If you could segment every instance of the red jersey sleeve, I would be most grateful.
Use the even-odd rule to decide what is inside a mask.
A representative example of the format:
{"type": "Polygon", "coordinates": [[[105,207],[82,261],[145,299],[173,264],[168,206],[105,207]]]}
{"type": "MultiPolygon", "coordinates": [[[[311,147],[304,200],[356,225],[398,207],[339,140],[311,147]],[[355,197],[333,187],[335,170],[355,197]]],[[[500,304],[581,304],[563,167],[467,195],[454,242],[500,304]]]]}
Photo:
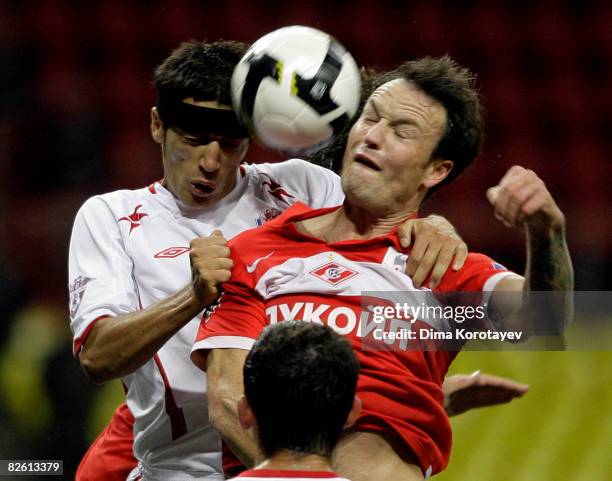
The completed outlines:
{"type": "Polygon", "coordinates": [[[513,275],[517,275],[492,259],[486,255],[475,253],[470,253],[462,269],[458,271],[453,271],[449,269],[436,290],[443,292],[467,292],[492,291],[500,280],[505,277],[513,275]]]}
{"type": "Polygon", "coordinates": [[[256,339],[267,324],[267,319],[263,300],[252,287],[252,277],[247,273],[243,261],[232,253],[234,264],[230,281],[224,283],[222,293],[216,303],[208,308],[202,317],[191,355],[192,362],[205,371],[206,355],[210,350],[220,348],[229,348],[250,350],[256,339]]]}
{"type": "MultiPolygon", "coordinates": [[[[449,270],[438,287],[433,291],[442,294],[452,294],[456,303],[467,305],[481,305],[486,308],[491,294],[499,281],[506,277],[518,275],[484,254],[470,253],[462,269],[456,272],[449,270]]],[[[496,326],[486,317],[473,324],[472,328],[477,330],[484,329],[497,330],[496,326]]]]}

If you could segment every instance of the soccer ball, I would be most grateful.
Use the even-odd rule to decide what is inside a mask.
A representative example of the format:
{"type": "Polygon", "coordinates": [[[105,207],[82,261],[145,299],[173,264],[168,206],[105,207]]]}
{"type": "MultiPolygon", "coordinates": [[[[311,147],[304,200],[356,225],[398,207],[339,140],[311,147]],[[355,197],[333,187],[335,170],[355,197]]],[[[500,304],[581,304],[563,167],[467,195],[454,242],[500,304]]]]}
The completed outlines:
{"type": "Polygon", "coordinates": [[[330,35],[316,29],[302,26],[290,26],[273,31],[256,41],[239,62],[233,73],[231,84],[233,106],[243,124],[254,138],[265,147],[291,154],[303,154],[315,151],[328,143],[347,126],[357,111],[361,94],[361,77],[356,62],[348,51],[330,35]]]}

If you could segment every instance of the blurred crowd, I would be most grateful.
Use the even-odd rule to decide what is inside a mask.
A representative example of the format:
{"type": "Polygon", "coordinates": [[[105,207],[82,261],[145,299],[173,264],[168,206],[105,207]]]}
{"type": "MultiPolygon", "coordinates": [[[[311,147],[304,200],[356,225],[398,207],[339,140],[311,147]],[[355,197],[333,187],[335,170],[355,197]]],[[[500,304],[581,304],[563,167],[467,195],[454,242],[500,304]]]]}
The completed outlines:
{"type": "MultiPolygon", "coordinates": [[[[67,247],[74,214],[86,197],[113,189],[142,187],[161,177],[158,148],[149,138],[149,110],[154,101],[150,80],[153,68],[181,41],[188,38],[233,39],[249,42],[282,25],[301,24],[317,27],[337,37],[363,65],[389,69],[402,59],[447,53],[476,72],[488,112],[488,136],[482,158],[456,184],[434,196],[425,208],[448,216],[473,250],[485,250],[496,258],[509,259],[509,267],[522,271],[521,238],[506,232],[493,218],[484,195],[486,188],[495,184],[511,164],[532,168],[546,181],[568,218],[568,236],[576,270],[576,285],[578,290],[608,290],[612,279],[610,163],[607,155],[612,147],[612,28],[611,2],[514,2],[460,1],[401,2],[397,1],[281,2],[183,0],[163,1],[94,0],[90,2],[33,0],[21,2],[0,1],[0,360],[0,458],[61,458],[70,473],[99,425],[107,389],[87,384],[72,356],[67,317],[67,247]]],[[[255,148],[248,157],[250,161],[278,160],[281,156],[255,148]]]]}

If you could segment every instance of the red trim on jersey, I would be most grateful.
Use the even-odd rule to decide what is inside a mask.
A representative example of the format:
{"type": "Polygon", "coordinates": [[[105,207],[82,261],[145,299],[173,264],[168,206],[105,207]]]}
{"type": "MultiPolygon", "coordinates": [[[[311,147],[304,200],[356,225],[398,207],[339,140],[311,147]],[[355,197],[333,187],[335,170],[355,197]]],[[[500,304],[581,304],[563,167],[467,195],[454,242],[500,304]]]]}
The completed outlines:
{"type": "Polygon", "coordinates": [[[226,479],[236,477],[247,469],[240,461],[228,445],[223,440],[221,441],[222,447],[222,468],[226,479]]]}
{"type": "Polygon", "coordinates": [[[90,333],[94,326],[99,320],[110,317],[112,317],[108,315],[104,315],[95,319],[90,323],[82,334],[78,337],[74,339],[73,344],[73,355],[78,359],[83,346],[85,343],[90,333]]]}
{"type": "Polygon", "coordinates": [[[186,423],[183,412],[177,405],[175,400],[164,368],[158,354],[155,354],[153,358],[159,370],[163,380],[165,388],[165,408],[171,422],[172,439],[175,440],[186,434],[187,430],[186,423]]]}
{"type": "Polygon", "coordinates": [[[80,462],[75,477],[75,481],[125,481],[132,470],[137,466],[138,462],[133,455],[133,431],[134,419],[126,404],[122,403],[115,412],[110,422],[92,444],[80,462]]]}
{"type": "Polygon", "coordinates": [[[242,472],[238,477],[247,477],[270,478],[315,478],[320,479],[339,478],[338,474],[332,471],[316,471],[294,470],[260,469],[253,469],[242,472]]]}
{"type": "Polygon", "coordinates": [[[246,174],[246,169],[244,165],[240,165],[239,168],[239,170],[241,178],[245,176],[246,174]]]}
{"type": "Polygon", "coordinates": [[[151,192],[149,193],[155,194],[157,193],[155,187],[155,183],[154,183],[150,185],[149,184],[148,190],[151,192]]]}

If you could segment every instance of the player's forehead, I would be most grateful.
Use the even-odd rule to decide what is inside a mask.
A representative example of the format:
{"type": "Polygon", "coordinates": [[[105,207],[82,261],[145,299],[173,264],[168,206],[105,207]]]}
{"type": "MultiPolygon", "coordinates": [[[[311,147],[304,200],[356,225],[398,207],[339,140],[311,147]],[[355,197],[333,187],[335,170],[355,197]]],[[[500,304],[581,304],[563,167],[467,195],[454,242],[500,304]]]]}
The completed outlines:
{"type": "Polygon", "coordinates": [[[203,100],[192,97],[186,97],[181,101],[171,103],[162,107],[165,114],[164,118],[169,120],[168,126],[180,133],[200,136],[211,135],[236,140],[244,140],[249,136],[240,123],[231,106],[223,104],[216,100],[203,100]]]}
{"type": "Polygon", "coordinates": [[[399,123],[403,122],[420,124],[427,129],[438,129],[446,123],[446,110],[441,103],[424,92],[412,83],[400,78],[389,81],[377,88],[367,101],[365,109],[370,113],[375,113],[386,118],[391,122],[399,123]]]}
{"type": "Polygon", "coordinates": [[[187,97],[183,99],[184,103],[198,107],[208,108],[209,109],[232,110],[232,107],[228,105],[222,104],[217,101],[213,100],[199,100],[192,97],[187,97]]]}

